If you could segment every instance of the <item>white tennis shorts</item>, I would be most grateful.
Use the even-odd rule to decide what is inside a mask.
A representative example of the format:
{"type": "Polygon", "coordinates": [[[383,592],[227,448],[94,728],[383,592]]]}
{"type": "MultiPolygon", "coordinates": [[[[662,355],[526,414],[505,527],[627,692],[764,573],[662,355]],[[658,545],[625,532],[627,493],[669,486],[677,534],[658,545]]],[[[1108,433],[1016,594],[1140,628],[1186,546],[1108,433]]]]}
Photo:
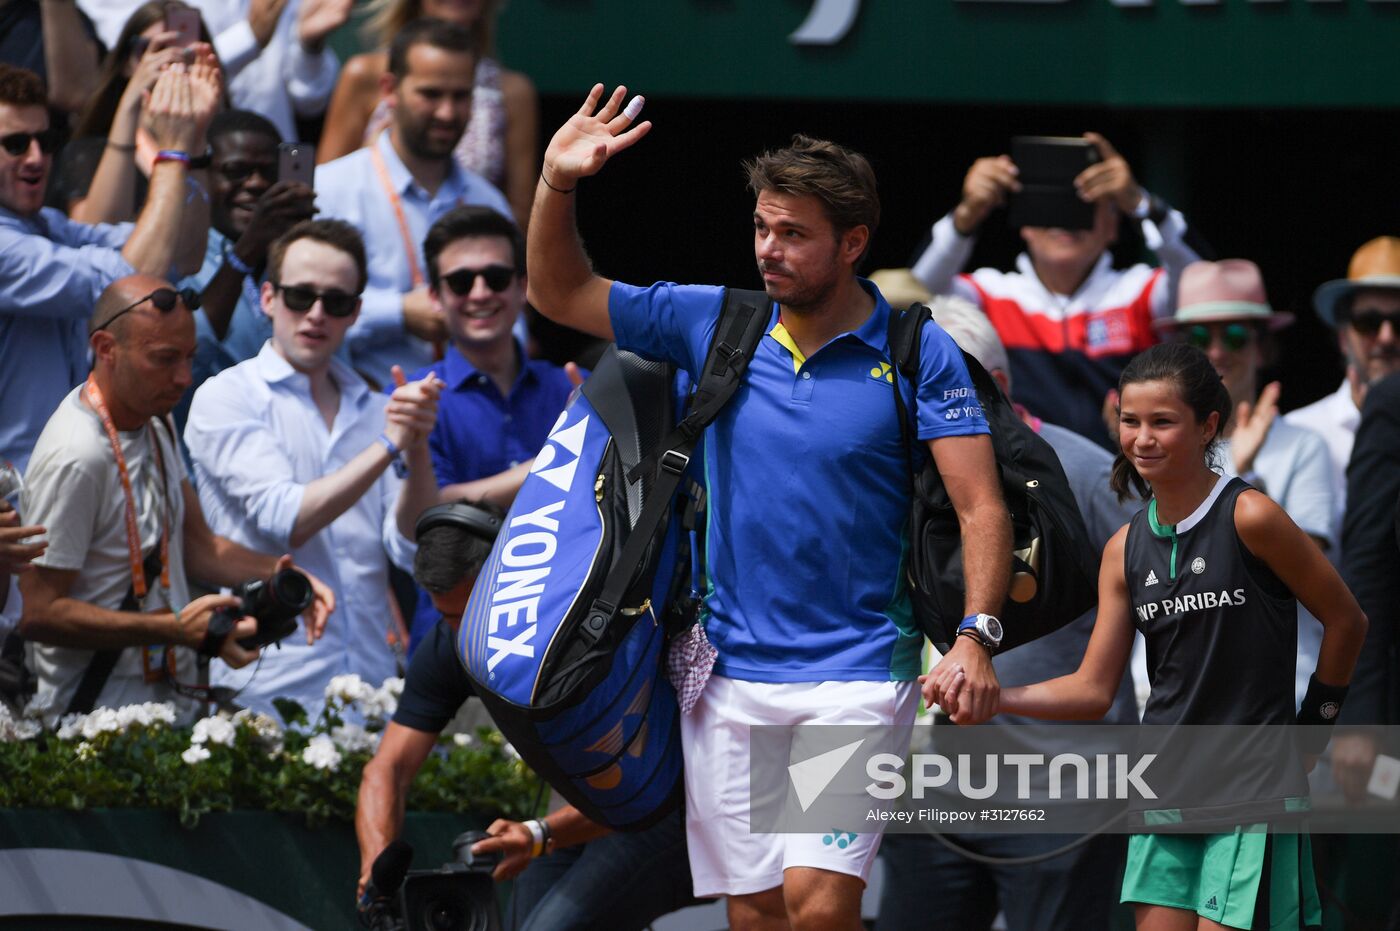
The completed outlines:
{"type": "Polygon", "coordinates": [[[749,727],[756,725],[786,725],[805,724],[911,726],[917,709],[919,694],[916,681],[833,681],[810,683],[761,683],[711,676],[692,712],[681,717],[685,766],[687,835],[694,890],[696,897],[751,894],[781,886],[786,868],[811,867],[868,879],[883,835],[862,825],[836,826],[821,834],[762,834],[750,832],[750,770],[749,727]]]}

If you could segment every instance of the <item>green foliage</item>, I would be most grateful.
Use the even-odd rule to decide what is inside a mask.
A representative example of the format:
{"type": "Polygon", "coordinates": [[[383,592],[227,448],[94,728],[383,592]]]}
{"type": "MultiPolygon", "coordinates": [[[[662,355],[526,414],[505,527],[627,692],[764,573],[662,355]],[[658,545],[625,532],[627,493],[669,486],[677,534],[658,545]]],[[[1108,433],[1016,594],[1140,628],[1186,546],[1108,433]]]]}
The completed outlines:
{"type": "MultiPolygon", "coordinates": [[[[362,769],[372,756],[381,726],[372,716],[367,727],[346,723],[340,714],[357,701],[331,698],[313,728],[285,731],[271,717],[243,712],[206,719],[191,727],[174,727],[171,706],[132,706],[115,711],[100,708],[89,716],[66,719],[57,732],[15,729],[12,720],[0,723],[0,807],[45,809],[140,808],[176,811],[183,824],[193,827],[205,812],[249,809],[303,814],[311,826],[333,821],[352,822],[362,769]]],[[[540,783],[497,732],[482,727],[475,736],[443,736],[416,778],[407,800],[409,809],[474,815],[486,822],[498,817],[521,819],[539,814],[540,783]]],[[[277,708],[294,720],[301,708],[277,708]]]]}

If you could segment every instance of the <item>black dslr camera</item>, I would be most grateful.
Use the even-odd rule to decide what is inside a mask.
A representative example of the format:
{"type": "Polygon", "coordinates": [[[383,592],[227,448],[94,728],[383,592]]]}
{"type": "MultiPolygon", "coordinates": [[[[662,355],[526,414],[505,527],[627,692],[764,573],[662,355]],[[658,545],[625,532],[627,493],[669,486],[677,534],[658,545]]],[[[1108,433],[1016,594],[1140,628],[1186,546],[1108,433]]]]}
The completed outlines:
{"type": "Polygon", "coordinates": [[[310,582],[304,574],[294,569],[284,569],[277,572],[269,579],[255,579],[237,586],[232,593],[241,600],[238,608],[222,608],[216,613],[227,617],[231,624],[245,616],[252,616],[258,621],[255,635],[238,640],[241,646],[250,650],[279,641],[295,631],[297,617],[311,605],[314,596],[310,582]]]}
{"type": "Polygon", "coordinates": [[[459,835],[453,842],[453,860],[432,870],[406,870],[412,855],[411,846],[396,840],[376,859],[371,871],[371,880],[360,915],[361,923],[377,931],[500,931],[501,924],[491,875],[500,860],[500,854],[479,856],[472,853],[471,846],[489,835],[469,830],[459,835]]]}

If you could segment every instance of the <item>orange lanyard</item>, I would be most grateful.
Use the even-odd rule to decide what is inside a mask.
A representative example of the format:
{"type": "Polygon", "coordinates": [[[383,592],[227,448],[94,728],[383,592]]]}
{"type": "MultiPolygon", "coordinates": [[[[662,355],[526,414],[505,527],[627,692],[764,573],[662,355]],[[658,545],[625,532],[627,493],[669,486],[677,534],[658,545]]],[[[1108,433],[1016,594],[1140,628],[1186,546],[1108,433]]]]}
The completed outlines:
{"type": "Polygon", "coordinates": [[[394,187],[377,141],[370,148],[370,157],[384,191],[394,211],[402,240],[405,256],[409,264],[412,286],[416,290],[424,285],[424,277],[417,258],[417,249],[404,212],[399,194],[394,187]]]}
{"type": "MultiPolygon", "coordinates": [[[[133,592],[138,601],[144,598],[147,592],[139,530],[132,484],[118,433],[94,377],[90,374],[86,387],[89,400],[102,423],[112,447],[125,498],[125,516],[133,592]]],[[[169,509],[162,515],[160,544],[161,584],[168,591],[170,587],[168,544],[169,536],[169,509]]],[[[155,453],[160,464],[161,482],[165,483],[165,470],[158,446],[160,438],[152,436],[152,443],[156,445],[155,453]]],[[[144,428],[150,430],[148,422],[144,428]]]]}

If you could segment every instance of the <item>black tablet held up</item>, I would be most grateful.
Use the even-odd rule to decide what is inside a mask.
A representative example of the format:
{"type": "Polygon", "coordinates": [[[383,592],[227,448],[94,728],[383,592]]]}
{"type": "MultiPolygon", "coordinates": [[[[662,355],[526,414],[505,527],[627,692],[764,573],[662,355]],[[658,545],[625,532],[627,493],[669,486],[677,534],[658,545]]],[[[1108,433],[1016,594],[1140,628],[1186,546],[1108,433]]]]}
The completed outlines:
{"type": "Polygon", "coordinates": [[[1022,190],[1010,196],[1007,223],[1013,227],[1051,227],[1075,230],[1091,229],[1094,224],[1095,204],[1082,201],[1074,189],[1073,180],[1088,166],[1100,160],[1098,149],[1081,137],[1021,136],[1012,138],[1011,156],[1018,169],[1022,190]]]}

